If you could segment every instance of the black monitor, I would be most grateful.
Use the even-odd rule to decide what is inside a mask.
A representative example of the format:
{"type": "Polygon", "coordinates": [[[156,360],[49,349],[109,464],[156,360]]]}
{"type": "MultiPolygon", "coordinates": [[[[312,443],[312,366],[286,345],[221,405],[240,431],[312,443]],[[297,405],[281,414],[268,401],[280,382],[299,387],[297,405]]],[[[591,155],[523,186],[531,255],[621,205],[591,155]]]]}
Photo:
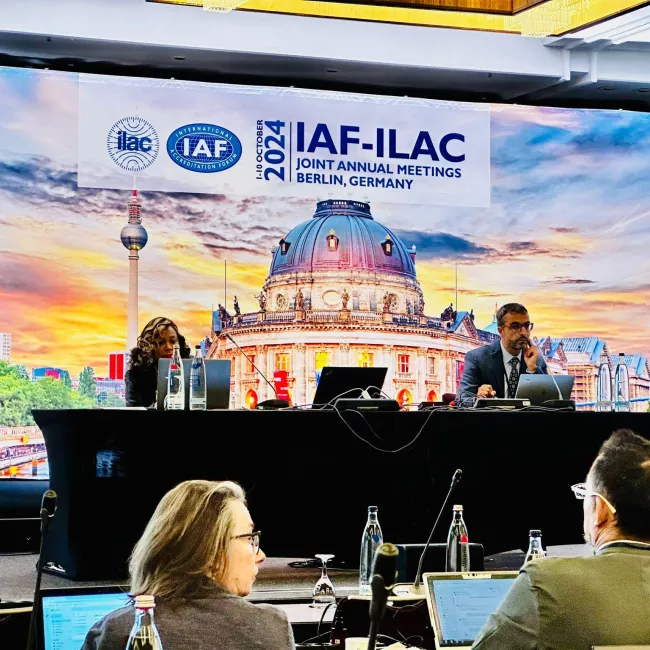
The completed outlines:
{"type": "Polygon", "coordinates": [[[387,368],[341,367],[323,367],[313,403],[313,408],[321,408],[331,403],[338,397],[352,399],[361,397],[362,391],[367,390],[372,398],[380,397],[387,372],[387,368]]]}
{"type": "MultiPolygon", "coordinates": [[[[207,409],[229,409],[231,371],[231,362],[227,360],[205,360],[206,378],[206,401],[207,409]]],[[[158,363],[157,408],[163,410],[168,387],[169,359],[160,359],[158,363]]],[[[185,380],[185,409],[189,409],[190,393],[189,389],[192,358],[182,360],[185,380]]]]}

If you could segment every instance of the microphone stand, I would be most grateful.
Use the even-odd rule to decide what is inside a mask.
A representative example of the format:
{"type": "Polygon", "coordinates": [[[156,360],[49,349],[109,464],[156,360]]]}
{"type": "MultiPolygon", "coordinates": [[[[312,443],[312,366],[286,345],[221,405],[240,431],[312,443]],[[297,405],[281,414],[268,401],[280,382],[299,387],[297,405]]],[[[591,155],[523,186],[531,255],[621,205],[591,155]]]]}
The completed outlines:
{"type": "Polygon", "coordinates": [[[53,490],[47,490],[43,495],[40,513],[41,521],[41,536],[38,560],[37,563],[37,573],[34,593],[32,610],[29,623],[27,650],[37,650],[38,646],[37,624],[40,599],[40,589],[43,571],[44,559],[44,548],[51,521],[55,515],[57,495],[53,490]]]}
{"type": "Polygon", "coordinates": [[[261,409],[274,409],[289,408],[290,404],[287,400],[279,399],[275,387],[255,364],[251,358],[244,351],[229,333],[225,333],[225,335],[237,348],[257,372],[272,389],[276,397],[275,399],[265,400],[259,403],[256,408],[261,409]]]}
{"type": "Polygon", "coordinates": [[[453,491],[462,478],[462,470],[457,469],[453,475],[450,487],[426,542],[422,553],[419,562],[415,580],[413,585],[409,588],[409,592],[418,595],[422,595],[423,589],[421,583],[422,569],[424,560],[434,533],[437,527],[440,518],[453,491]]]}
{"type": "Polygon", "coordinates": [[[368,642],[367,650],[375,650],[380,624],[386,609],[387,599],[388,594],[383,576],[376,574],[371,578],[371,584],[373,603],[373,608],[370,623],[368,642]]]}

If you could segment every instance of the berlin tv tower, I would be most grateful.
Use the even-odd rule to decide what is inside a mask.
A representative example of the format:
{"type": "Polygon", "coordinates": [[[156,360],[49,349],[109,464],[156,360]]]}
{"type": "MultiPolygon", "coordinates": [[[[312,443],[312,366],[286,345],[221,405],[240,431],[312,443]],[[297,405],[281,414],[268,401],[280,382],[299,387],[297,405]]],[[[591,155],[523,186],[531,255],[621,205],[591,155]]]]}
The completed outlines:
{"type": "Polygon", "coordinates": [[[127,347],[129,351],[136,346],[139,333],[138,320],[138,273],[139,251],[146,246],[148,239],[147,231],[141,224],[140,206],[136,189],[134,189],[128,207],[128,224],[123,227],[120,237],[123,246],[129,250],[129,287],[127,333],[127,347]]]}

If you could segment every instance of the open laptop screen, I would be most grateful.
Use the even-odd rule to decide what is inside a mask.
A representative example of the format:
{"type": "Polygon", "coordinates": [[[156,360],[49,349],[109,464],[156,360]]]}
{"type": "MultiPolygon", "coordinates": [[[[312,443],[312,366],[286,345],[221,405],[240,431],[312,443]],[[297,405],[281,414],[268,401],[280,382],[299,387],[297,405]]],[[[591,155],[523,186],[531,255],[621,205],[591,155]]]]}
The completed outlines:
{"type": "Polygon", "coordinates": [[[517,574],[509,573],[505,577],[494,573],[479,577],[463,578],[461,574],[448,574],[449,578],[430,578],[426,583],[431,592],[431,602],[434,618],[433,623],[440,647],[463,646],[471,646],[480,631],[492,612],[498,608],[515,579],[517,574]]]}
{"type": "Polygon", "coordinates": [[[91,594],[86,594],[43,596],[41,601],[43,628],[43,644],[44,650],[79,650],[83,644],[87,633],[95,623],[109,613],[130,604],[131,597],[125,593],[111,593],[91,594]]]}

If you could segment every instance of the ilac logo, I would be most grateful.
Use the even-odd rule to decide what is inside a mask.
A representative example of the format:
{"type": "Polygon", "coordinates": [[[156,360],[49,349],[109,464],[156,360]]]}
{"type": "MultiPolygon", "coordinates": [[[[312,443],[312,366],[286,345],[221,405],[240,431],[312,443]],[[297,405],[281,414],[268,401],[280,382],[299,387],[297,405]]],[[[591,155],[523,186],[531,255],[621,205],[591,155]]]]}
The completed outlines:
{"type": "Polygon", "coordinates": [[[169,137],[167,141],[167,151],[170,157],[177,165],[190,171],[205,173],[211,173],[223,171],[233,166],[240,160],[242,152],[242,145],[236,135],[225,128],[215,125],[199,123],[182,126],[175,130],[169,137]]]}
{"type": "Polygon", "coordinates": [[[124,170],[136,172],[141,171],[150,166],[155,161],[159,151],[160,144],[158,134],[150,123],[139,117],[127,117],[121,119],[112,126],[107,137],[107,146],[108,152],[114,162],[124,170]]]}

